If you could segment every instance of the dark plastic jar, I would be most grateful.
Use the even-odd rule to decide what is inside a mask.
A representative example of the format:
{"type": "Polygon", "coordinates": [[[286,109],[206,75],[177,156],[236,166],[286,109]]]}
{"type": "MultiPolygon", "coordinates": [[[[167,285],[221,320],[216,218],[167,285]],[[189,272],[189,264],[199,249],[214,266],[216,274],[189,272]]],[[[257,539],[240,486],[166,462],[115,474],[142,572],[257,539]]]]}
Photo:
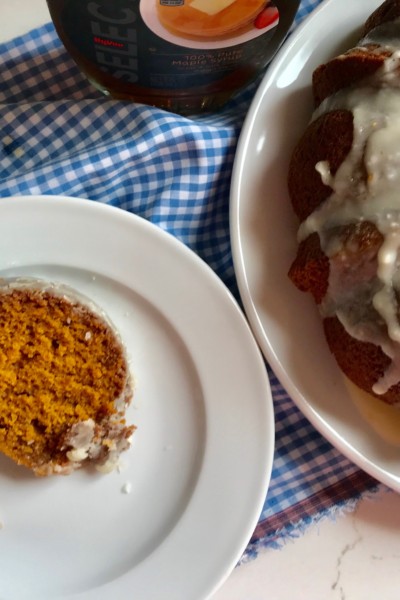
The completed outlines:
{"type": "Polygon", "coordinates": [[[300,0],[169,0],[47,0],[51,16],[61,40],[80,68],[97,88],[114,98],[129,99],[184,114],[213,110],[220,107],[235,93],[257,76],[271,59],[284,39],[294,19],[300,0]]]}

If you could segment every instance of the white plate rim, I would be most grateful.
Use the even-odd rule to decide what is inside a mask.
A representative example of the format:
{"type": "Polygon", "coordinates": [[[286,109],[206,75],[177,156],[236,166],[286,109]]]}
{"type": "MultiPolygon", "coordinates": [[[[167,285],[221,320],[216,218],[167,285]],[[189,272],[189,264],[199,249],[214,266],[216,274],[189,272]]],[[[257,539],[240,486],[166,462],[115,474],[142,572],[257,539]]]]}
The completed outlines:
{"type": "MultiPolygon", "coordinates": [[[[75,219],[98,221],[105,232],[124,228],[132,234],[131,252],[140,236],[159,250],[170,250],[175,260],[190,266],[194,276],[203,286],[206,292],[214,301],[217,312],[223,310],[225,321],[234,324],[238,339],[237,350],[245,366],[241,374],[243,385],[238,408],[248,413],[254,411],[253,419],[260,419],[259,430],[242,429],[243,443],[247,441],[258,454],[257,464],[248,464],[248,474],[244,471],[236,472],[237,464],[231,464],[236,480],[230,474],[226,488],[237,495],[233,505],[244,511],[240,518],[240,524],[233,536],[235,542],[228,548],[223,540],[225,536],[232,539],[232,517],[229,513],[230,494],[220,499],[212,495],[212,483],[218,475],[212,463],[219,464],[219,457],[212,454],[218,446],[219,427],[226,423],[207,423],[207,440],[202,465],[193,495],[175,528],[152,554],[124,576],[90,591],[62,597],[71,599],[83,598],[87,600],[108,598],[111,593],[122,598],[130,591],[140,590],[141,599],[173,598],[185,600],[202,600],[215,592],[232,570],[241,556],[255,528],[262,509],[271,475],[274,447],[274,418],[271,392],[264,361],[241,309],[227,288],[207,264],[175,237],[143,218],[110,205],[67,196],[33,195],[28,196],[4,197],[0,199],[0,214],[8,220],[13,215],[14,227],[40,228],[40,221],[54,222],[58,217],[64,228],[75,219]],[[210,521],[219,526],[217,543],[214,538],[217,531],[203,531],[196,523],[201,522],[202,510],[208,510],[215,502],[210,521]],[[184,539],[196,532],[198,545],[196,556],[188,554],[184,539]],[[216,559],[209,573],[202,571],[201,559],[209,555],[216,559]],[[223,504],[226,506],[226,520],[217,520],[217,514],[221,517],[223,504]],[[252,495],[246,490],[248,482],[252,495]]],[[[64,252],[62,244],[47,261],[56,264],[63,261],[64,252]]],[[[39,236],[36,240],[39,250],[35,249],[32,264],[44,260],[39,236]]],[[[217,352],[223,352],[220,335],[214,331],[211,336],[217,352]]],[[[225,431],[225,444],[231,445],[236,430],[225,431]]],[[[83,265],[76,257],[62,264],[79,268],[83,265]]],[[[0,270],[9,268],[7,261],[0,259],[0,270]]],[[[236,446],[231,448],[233,461],[238,458],[236,446]]],[[[72,239],[70,233],[64,235],[60,230],[61,239],[72,239]]],[[[217,353],[212,349],[208,353],[217,361],[217,353]]],[[[96,264],[98,257],[91,256],[88,260],[96,264]]],[[[210,408],[211,419],[216,416],[210,408]]],[[[194,300],[188,291],[188,299],[194,300]]],[[[130,284],[135,290],[135,281],[130,284]]],[[[92,234],[88,231],[89,242],[92,234]]],[[[12,264],[16,264],[14,254],[12,264]]],[[[247,421],[243,419],[244,429],[247,421]]],[[[91,268],[86,262],[85,268],[91,268]]],[[[57,232],[50,232],[53,237],[57,232]]]]}
{"type": "MultiPolygon", "coordinates": [[[[309,54],[299,58],[294,70],[296,74],[309,62],[314,61],[314,67],[335,54],[324,54],[324,36],[326,32],[324,22],[331,22],[331,33],[338,30],[337,45],[344,50],[348,48],[344,40],[353,31],[342,20],[337,28],[338,14],[343,14],[347,17],[350,10],[360,29],[367,16],[382,3],[378,0],[368,0],[362,5],[357,3],[349,7],[345,0],[324,0],[303,22],[281,48],[272,62],[255,95],[240,135],[232,176],[230,214],[231,240],[234,264],[239,290],[246,313],[256,338],[266,359],[282,384],[300,410],[321,434],[355,464],[376,479],[396,491],[400,491],[400,476],[378,460],[365,456],[364,452],[351,440],[341,436],[332,424],[321,414],[319,410],[299,388],[299,380],[293,379],[281,360],[267,326],[263,321],[259,305],[251,288],[248,277],[249,267],[245,258],[245,247],[248,242],[242,221],[247,216],[251,202],[251,194],[244,194],[247,171],[247,160],[253,160],[255,155],[254,140],[261,139],[254,134],[257,128],[265,134],[268,130],[264,122],[260,122],[260,113],[264,108],[263,119],[268,111],[268,92],[275,93],[279,85],[278,79],[284,65],[294,61],[301,51],[303,42],[305,47],[311,37],[316,38],[322,48],[322,59],[319,52],[310,58],[309,54]]],[[[305,84],[310,88],[310,78],[305,84]]],[[[286,87],[290,89],[290,82],[286,87]]]]}

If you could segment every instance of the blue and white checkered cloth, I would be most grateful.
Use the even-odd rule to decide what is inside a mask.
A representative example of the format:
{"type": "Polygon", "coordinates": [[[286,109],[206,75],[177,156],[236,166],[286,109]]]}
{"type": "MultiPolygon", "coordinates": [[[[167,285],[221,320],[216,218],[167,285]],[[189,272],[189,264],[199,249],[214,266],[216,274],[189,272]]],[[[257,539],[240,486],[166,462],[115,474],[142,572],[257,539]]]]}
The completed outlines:
{"type": "MultiPolygon", "coordinates": [[[[204,259],[238,298],[231,254],[229,228],[229,190],[232,167],[239,133],[258,82],[253,84],[216,114],[189,119],[148,107],[106,99],[87,82],[60,43],[51,23],[0,46],[0,196],[32,194],[49,194],[75,196],[109,203],[140,215],[173,234],[204,259]]],[[[271,483],[259,522],[243,559],[254,555],[261,545],[274,546],[287,536],[299,534],[307,524],[327,514],[333,514],[341,507],[349,507],[365,492],[377,483],[362,472],[328,443],[301,414],[270,371],[276,418],[276,448],[271,483]]],[[[320,0],[303,0],[297,16],[295,26],[318,5],[320,0]]]]}

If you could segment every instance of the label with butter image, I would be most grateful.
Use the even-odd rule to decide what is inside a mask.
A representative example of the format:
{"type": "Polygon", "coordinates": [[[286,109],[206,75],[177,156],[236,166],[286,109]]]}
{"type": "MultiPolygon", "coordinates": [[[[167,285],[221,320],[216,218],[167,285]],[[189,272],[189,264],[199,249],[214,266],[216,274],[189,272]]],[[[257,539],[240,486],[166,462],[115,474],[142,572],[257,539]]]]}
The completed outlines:
{"type": "Polygon", "coordinates": [[[142,0],[140,9],[142,17],[147,26],[157,35],[172,43],[189,48],[217,48],[228,47],[244,43],[265,34],[279,24],[279,12],[274,3],[263,0],[142,0]]]}

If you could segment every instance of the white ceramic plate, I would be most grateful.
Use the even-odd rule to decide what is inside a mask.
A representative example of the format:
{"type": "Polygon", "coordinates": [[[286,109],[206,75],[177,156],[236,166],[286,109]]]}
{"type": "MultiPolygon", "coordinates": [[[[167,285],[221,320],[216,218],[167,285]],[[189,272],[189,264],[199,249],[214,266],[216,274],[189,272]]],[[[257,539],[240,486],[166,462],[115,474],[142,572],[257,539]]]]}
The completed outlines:
{"type": "Polygon", "coordinates": [[[311,73],[317,65],[353,45],[367,16],[380,4],[379,0],[350,1],[346,0],[328,0],[320,6],[289,39],[276,57],[259,88],[250,110],[241,135],[232,180],[231,209],[231,228],[235,267],[242,298],[251,325],[265,356],[294,401],[318,430],[352,461],[379,480],[400,492],[400,450],[380,438],[362,418],[351,399],[348,388],[325,342],[321,322],[312,298],[296,290],[286,276],[296,251],[297,220],[292,213],[286,187],[286,178],[289,158],[294,145],[305,128],[312,112],[311,73]]]}
{"type": "Polygon", "coordinates": [[[274,431],[272,402],[264,362],[248,326],[235,301],[211,269],[181,243],[152,224],[122,210],[84,200],[55,197],[0,199],[0,276],[32,275],[62,281],[82,291],[106,310],[119,329],[127,345],[136,379],[136,396],[127,418],[138,425],[133,446],[125,456],[126,469],[106,476],[80,471],[70,476],[38,479],[5,457],[0,458],[0,520],[5,524],[0,533],[0,599],[16,600],[137,598],[141,600],[203,600],[217,588],[237,562],[256,525],[268,486],[272,466],[274,431]],[[121,493],[126,482],[133,486],[130,494],[121,493]]]}

